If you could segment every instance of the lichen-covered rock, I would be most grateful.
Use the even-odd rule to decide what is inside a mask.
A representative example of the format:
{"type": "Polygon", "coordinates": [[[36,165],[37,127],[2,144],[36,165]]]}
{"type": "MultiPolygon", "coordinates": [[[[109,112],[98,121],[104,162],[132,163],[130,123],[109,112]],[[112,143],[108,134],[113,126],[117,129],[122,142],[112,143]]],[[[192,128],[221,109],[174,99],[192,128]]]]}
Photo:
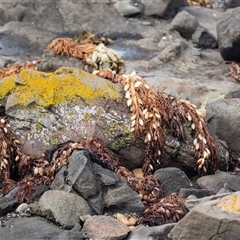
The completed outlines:
{"type": "Polygon", "coordinates": [[[240,209],[240,192],[235,192],[235,193],[210,201],[205,202],[198,205],[191,210],[172,230],[169,235],[170,238],[174,240],[197,239],[238,239],[240,232],[240,217],[239,213],[240,209]]]}
{"type": "Polygon", "coordinates": [[[121,85],[112,83],[109,81],[83,71],[71,68],[62,68],[52,73],[45,73],[37,71],[24,70],[19,74],[3,79],[0,83],[0,98],[5,106],[7,115],[11,118],[10,123],[14,132],[23,144],[22,150],[26,153],[36,157],[41,155],[45,150],[53,145],[69,140],[78,141],[87,137],[95,137],[100,139],[111,149],[115,151],[120,151],[124,158],[133,161],[128,166],[133,168],[139,166],[144,156],[144,150],[138,147],[134,140],[133,135],[130,131],[129,110],[124,101],[123,89],[121,85]]]}

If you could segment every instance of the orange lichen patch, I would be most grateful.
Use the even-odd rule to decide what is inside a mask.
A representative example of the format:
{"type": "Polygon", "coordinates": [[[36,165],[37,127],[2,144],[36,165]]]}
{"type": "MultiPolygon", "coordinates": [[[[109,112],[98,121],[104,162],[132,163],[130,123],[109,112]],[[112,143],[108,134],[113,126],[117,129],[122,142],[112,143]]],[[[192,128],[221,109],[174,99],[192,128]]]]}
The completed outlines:
{"type": "Polygon", "coordinates": [[[2,99],[12,89],[11,98],[8,98],[8,106],[12,106],[16,105],[27,106],[33,103],[39,106],[46,108],[54,106],[62,102],[68,101],[73,99],[79,97],[90,103],[93,100],[97,98],[109,98],[118,101],[122,100],[121,89],[119,86],[112,84],[113,86],[109,87],[109,82],[106,81],[96,76],[80,70],[68,68],[62,68],[53,73],[47,73],[29,70],[24,70],[19,74],[5,79],[4,84],[0,85],[0,95],[2,99]],[[5,84],[8,86],[8,91],[4,90],[5,84]]]}
{"type": "Polygon", "coordinates": [[[217,207],[221,208],[224,211],[230,212],[238,214],[240,213],[240,194],[235,194],[224,198],[221,200],[220,201],[217,205],[217,207]]]}

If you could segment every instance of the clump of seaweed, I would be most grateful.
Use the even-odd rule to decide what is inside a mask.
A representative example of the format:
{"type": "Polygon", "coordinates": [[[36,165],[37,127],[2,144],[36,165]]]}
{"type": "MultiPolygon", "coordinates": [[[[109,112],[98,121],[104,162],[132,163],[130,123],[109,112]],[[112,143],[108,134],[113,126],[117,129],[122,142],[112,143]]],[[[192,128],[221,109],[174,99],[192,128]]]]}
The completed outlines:
{"type": "Polygon", "coordinates": [[[82,59],[86,64],[85,70],[93,71],[98,69],[109,68],[119,73],[119,72],[123,71],[123,61],[120,56],[115,50],[108,48],[101,42],[96,45],[94,41],[89,43],[83,44],[79,44],[75,42],[70,38],[57,38],[50,43],[47,47],[48,48],[53,50],[54,54],[61,55],[69,57],[71,56],[82,59]],[[92,68],[89,70],[89,66],[92,68]]]}
{"type": "Polygon", "coordinates": [[[4,68],[0,69],[0,79],[2,79],[6,77],[12,76],[12,75],[20,73],[23,69],[28,69],[37,70],[37,67],[40,62],[40,60],[36,61],[30,62],[27,62],[23,64],[17,64],[4,68]]]}
{"type": "Polygon", "coordinates": [[[165,134],[164,129],[168,128],[171,134],[184,141],[185,137],[183,130],[182,120],[187,121],[191,124],[191,127],[194,137],[193,145],[195,150],[196,162],[196,169],[200,175],[209,174],[213,174],[218,168],[219,155],[218,148],[203,119],[200,112],[196,108],[196,107],[188,101],[176,98],[163,92],[157,91],[152,87],[142,78],[133,73],[128,75],[118,75],[112,71],[105,69],[94,73],[99,76],[110,80],[113,82],[122,84],[126,93],[125,97],[132,114],[131,119],[131,130],[135,135],[137,139],[141,138],[143,135],[146,146],[145,162],[143,167],[144,175],[148,175],[154,172],[157,168],[161,167],[161,160],[163,149],[165,142],[165,134]]]}
{"type": "Polygon", "coordinates": [[[176,98],[163,92],[157,91],[152,87],[142,78],[133,73],[128,75],[119,75],[110,69],[94,72],[99,76],[107,79],[115,83],[121,83],[124,87],[126,100],[131,112],[131,130],[135,135],[136,138],[144,141],[146,145],[146,150],[145,161],[143,167],[144,177],[135,177],[133,173],[124,166],[119,158],[98,139],[94,138],[89,138],[76,142],[68,142],[57,146],[50,154],[47,152],[37,159],[21,152],[19,146],[19,141],[14,137],[6,117],[0,118],[0,149],[1,153],[0,162],[0,171],[3,182],[2,194],[6,194],[17,186],[20,187],[16,197],[20,202],[27,201],[31,201],[31,196],[36,185],[42,184],[49,185],[51,184],[57,171],[63,166],[67,164],[69,157],[74,149],[87,149],[96,156],[96,162],[113,171],[123,180],[128,182],[131,187],[138,193],[146,208],[143,216],[139,219],[138,223],[146,223],[150,225],[156,225],[160,223],[178,222],[186,213],[185,204],[185,200],[174,193],[164,198],[163,190],[160,184],[152,173],[161,166],[161,161],[166,134],[164,129],[168,129],[168,133],[184,141],[185,137],[182,122],[188,122],[191,127],[193,138],[192,144],[195,150],[196,163],[195,166],[196,170],[201,175],[214,173],[218,167],[219,155],[217,146],[202,117],[194,105],[187,101],[176,98]]]}

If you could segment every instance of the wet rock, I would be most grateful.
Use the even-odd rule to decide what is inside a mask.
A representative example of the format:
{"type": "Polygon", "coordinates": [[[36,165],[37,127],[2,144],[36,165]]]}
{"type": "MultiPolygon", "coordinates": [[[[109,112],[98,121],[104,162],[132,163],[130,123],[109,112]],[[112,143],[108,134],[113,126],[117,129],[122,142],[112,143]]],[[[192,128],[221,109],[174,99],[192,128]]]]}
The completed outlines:
{"type": "Polygon", "coordinates": [[[93,217],[88,217],[84,223],[82,231],[83,232],[87,234],[87,236],[93,239],[104,240],[120,240],[125,238],[130,230],[129,229],[129,228],[119,221],[112,217],[108,216],[91,216],[93,217]]]}
{"type": "Polygon", "coordinates": [[[169,233],[176,224],[174,223],[170,223],[172,224],[166,224],[159,226],[149,227],[141,225],[138,226],[132,229],[130,234],[129,234],[125,240],[143,240],[158,239],[165,240],[169,240],[171,239],[167,237],[169,233]]]}
{"type": "Polygon", "coordinates": [[[174,240],[193,239],[193,235],[195,239],[237,239],[240,233],[240,218],[238,213],[240,204],[240,193],[237,192],[230,195],[223,197],[219,197],[218,199],[210,201],[200,204],[195,207],[179,222],[176,225],[170,232],[169,237],[174,240]],[[201,229],[201,231],[198,230],[201,229]]]}
{"type": "Polygon", "coordinates": [[[193,183],[189,180],[187,176],[184,172],[177,168],[171,167],[167,168],[159,169],[154,173],[155,178],[159,181],[164,191],[164,195],[167,196],[174,192],[179,193],[180,189],[183,188],[189,188],[193,187],[193,183]]]}
{"type": "Polygon", "coordinates": [[[215,100],[209,101],[207,103],[206,109],[207,113],[206,116],[206,120],[210,126],[212,130],[220,139],[225,141],[231,150],[239,156],[240,156],[240,147],[239,143],[240,139],[240,134],[239,123],[240,113],[238,110],[240,107],[240,100],[238,99],[219,99],[215,100]]]}
{"type": "Polygon", "coordinates": [[[68,168],[62,168],[56,175],[51,187],[53,189],[63,190],[68,192],[72,192],[81,196],[86,200],[95,213],[99,214],[103,214],[103,212],[112,212],[130,213],[128,212],[142,213],[145,209],[137,193],[131,189],[127,183],[121,182],[118,176],[113,172],[98,165],[93,163],[90,158],[87,151],[83,150],[78,151],[74,151],[69,160],[68,168]],[[70,187],[64,180],[64,173],[67,169],[69,179],[70,179],[71,183],[70,187]]]}
{"type": "Polygon", "coordinates": [[[73,228],[76,223],[78,223],[81,216],[90,215],[92,211],[91,210],[87,202],[81,197],[76,195],[77,194],[68,193],[64,191],[54,190],[49,190],[43,194],[39,201],[40,214],[50,220],[55,222],[55,223],[60,225],[64,228],[69,229],[73,228]]]}
{"type": "Polygon", "coordinates": [[[228,13],[221,18],[220,18],[219,22],[217,26],[218,41],[219,47],[220,52],[224,60],[229,60],[240,61],[240,28],[239,23],[240,9],[239,7],[228,13]]]}
{"type": "Polygon", "coordinates": [[[225,183],[226,183],[231,191],[240,191],[240,180],[239,176],[231,174],[232,173],[227,172],[223,172],[219,171],[220,172],[217,172],[213,175],[204,176],[197,179],[197,184],[202,188],[206,189],[211,192],[215,194],[216,194],[223,188],[225,183]]]}
{"type": "Polygon", "coordinates": [[[213,49],[218,47],[218,43],[214,36],[206,29],[200,26],[196,29],[196,30],[192,36],[192,40],[195,45],[196,43],[196,46],[204,49],[209,48],[213,49]]]}
{"type": "Polygon", "coordinates": [[[195,31],[198,28],[199,24],[195,17],[186,11],[181,11],[175,16],[170,25],[170,28],[177,31],[181,34],[181,36],[187,39],[191,39],[192,35],[195,31]]]}

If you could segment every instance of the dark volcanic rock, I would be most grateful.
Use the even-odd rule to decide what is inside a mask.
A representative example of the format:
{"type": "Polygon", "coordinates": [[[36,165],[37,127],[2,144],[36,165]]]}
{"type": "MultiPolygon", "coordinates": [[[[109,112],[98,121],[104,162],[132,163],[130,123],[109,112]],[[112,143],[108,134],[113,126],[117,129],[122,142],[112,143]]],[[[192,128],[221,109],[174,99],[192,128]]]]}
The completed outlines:
{"type": "Polygon", "coordinates": [[[167,196],[172,193],[176,192],[177,193],[179,192],[181,188],[189,188],[193,187],[193,185],[184,172],[177,168],[169,167],[170,168],[165,168],[157,170],[154,174],[155,178],[159,181],[164,191],[164,195],[167,196]]]}
{"type": "Polygon", "coordinates": [[[81,196],[86,200],[95,213],[99,214],[103,214],[103,212],[109,212],[114,213],[118,212],[125,213],[133,212],[138,213],[142,213],[145,208],[138,195],[135,191],[131,189],[129,185],[125,182],[120,181],[119,177],[113,172],[107,169],[102,168],[100,165],[91,162],[88,152],[84,150],[74,151],[71,157],[70,155],[68,168],[63,167],[57,174],[51,186],[52,189],[58,189],[63,190],[68,192],[72,192],[81,196]],[[67,169],[69,179],[70,179],[72,186],[67,185],[64,179],[64,173],[67,169]]]}

